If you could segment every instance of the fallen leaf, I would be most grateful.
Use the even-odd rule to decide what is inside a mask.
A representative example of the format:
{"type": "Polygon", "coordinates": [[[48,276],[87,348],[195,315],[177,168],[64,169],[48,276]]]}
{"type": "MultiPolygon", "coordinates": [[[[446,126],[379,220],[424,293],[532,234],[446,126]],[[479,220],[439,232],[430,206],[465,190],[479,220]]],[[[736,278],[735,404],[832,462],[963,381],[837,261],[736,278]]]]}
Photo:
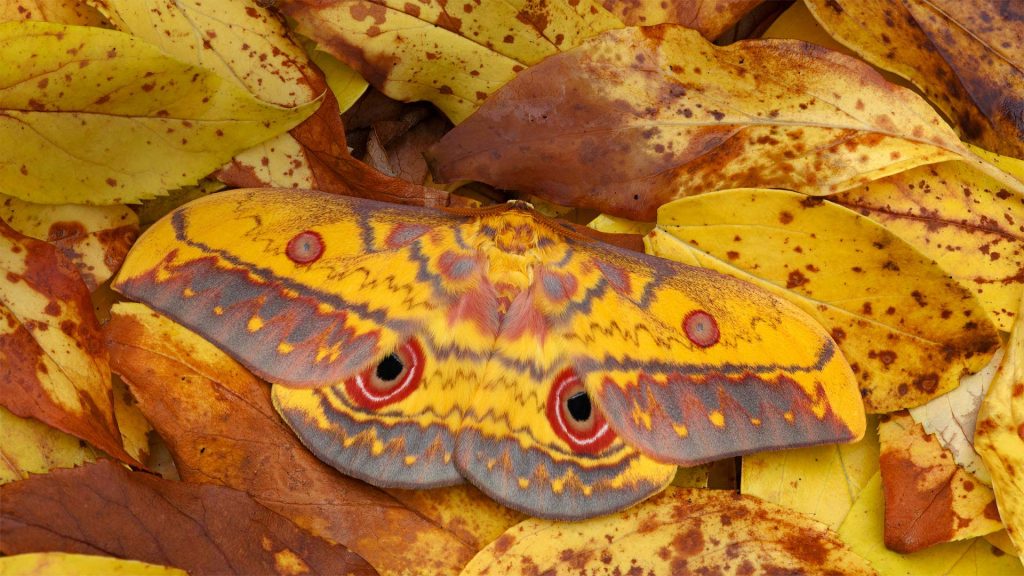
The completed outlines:
{"type": "Polygon", "coordinates": [[[589,223],[587,227],[606,233],[626,233],[646,235],[655,227],[655,223],[639,222],[604,214],[600,214],[589,223]]]}
{"type": "Polygon", "coordinates": [[[704,574],[875,574],[869,565],[846,547],[833,533],[821,524],[782,507],[728,491],[671,488],[639,505],[605,517],[571,523],[529,519],[513,527],[478,554],[461,574],[467,576],[490,574],[704,574]]]}
{"type": "Polygon", "coordinates": [[[1012,190],[1024,191],[1024,184],[974,156],[925,100],[909,90],[888,83],[863,62],[800,41],[748,40],[717,48],[692,31],[677,25],[612,30],[528,69],[497,92],[470,119],[453,129],[429,152],[432,170],[439,182],[468,179],[540,196],[554,202],[638,220],[652,220],[658,206],[678,197],[727,188],[754,187],[791,189],[815,196],[836,193],[920,165],[964,157],[1012,190]]]}
{"type": "Polygon", "coordinates": [[[32,418],[20,418],[0,405],[0,485],[25,478],[32,474],[41,474],[56,468],[71,468],[97,459],[101,455],[95,449],[77,438],[32,418]]]}
{"type": "Polygon", "coordinates": [[[995,547],[1010,555],[1017,556],[1018,552],[1007,531],[1005,529],[989,534],[984,537],[986,541],[987,541],[995,547]]]}
{"type": "Polygon", "coordinates": [[[983,539],[965,540],[940,544],[915,553],[901,554],[887,549],[883,543],[884,511],[881,475],[877,471],[861,492],[848,515],[838,530],[840,538],[856,553],[867,560],[881,574],[888,576],[919,576],[926,575],[961,576],[1019,576],[1024,575],[1024,569],[1015,557],[1004,554],[983,539]]]}
{"type": "Polygon", "coordinates": [[[932,261],[876,223],[836,204],[786,191],[740,189],[704,194],[679,200],[659,209],[659,224],[645,239],[651,253],[689,264],[708,267],[753,282],[791,300],[827,327],[856,374],[867,412],[882,413],[919,405],[957,386],[962,375],[980,370],[999,346],[998,334],[975,298],[932,261]]]}
{"type": "Polygon", "coordinates": [[[58,574],[101,574],[105,576],[187,576],[187,572],[171,567],[109,557],[57,552],[43,552],[14,555],[0,558],[0,574],[7,576],[44,576],[58,574]]]}
{"type": "Polygon", "coordinates": [[[135,37],[113,30],[38,22],[11,22],[0,24],[0,60],[10,64],[0,69],[0,154],[6,159],[0,167],[0,188],[6,193],[31,202],[108,204],[138,201],[196,181],[242,150],[290,128],[314,111],[318,102],[290,109],[260,102],[239,87],[206,70],[177,61],[135,37]]]}
{"type": "Polygon", "coordinates": [[[0,366],[0,404],[18,416],[32,417],[89,442],[113,456],[130,463],[138,462],[123,449],[120,433],[114,419],[109,362],[87,288],[73,265],[51,244],[19,234],[0,220],[0,366]]]}
{"type": "Polygon", "coordinates": [[[114,412],[125,450],[140,462],[147,462],[150,454],[150,433],[154,429],[139,408],[133,396],[125,384],[115,373],[112,377],[112,390],[114,402],[114,412]]]}
{"type": "MultiPolygon", "coordinates": [[[[828,198],[872,218],[934,260],[973,292],[1001,330],[1010,331],[1018,302],[1024,289],[1024,194],[1009,190],[1001,183],[964,162],[950,161],[911,169],[828,198]]],[[[1024,181],[1024,162],[1013,158],[988,156],[1004,171],[1024,181]]]]}
{"type": "Polygon", "coordinates": [[[521,512],[502,506],[469,484],[426,490],[411,490],[387,489],[386,492],[407,507],[453,534],[461,541],[475,551],[482,549],[497,538],[509,528],[525,518],[521,512]]]}
{"type": "Polygon", "coordinates": [[[338,109],[342,114],[359,100],[369,87],[368,82],[357,72],[328,53],[315,48],[315,44],[308,42],[304,47],[310,59],[323,74],[326,82],[338,103],[338,109]]]}
{"type": "Polygon", "coordinates": [[[984,485],[991,485],[991,478],[980,457],[974,449],[973,442],[979,409],[1003,356],[1003,349],[995,353],[988,364],[977,373],[963,377],[960,385],[949,392],[909,411],[914,421],[921,425],[926,433],[934,435],[942,447],[949,451],[955,463],[978,478],[984,485]]]}
{"type": "Polygon", "coordinates": [[[47,551],[110,555],[180,568],[194,574],[234,573],[243,574],[375,574],[372,568],[361,558],[343,547],[307,534],[283,517],[263,507],[243,492],[220,486],[192,484],[164,480],[145,473],[131,472],[116,464],[104,461],[74,469],[56,471],[6,485],[0,508],[0,552],[7,554],[47,551]]]}
{"type": "MultiPolygon", "coordinates": [[[[1018,316],[1003,359],[980,408],[974,439],[974,444],[992,477],[992,484],[999,510],[1007,531],[1020,556],[1024,557],[1024,473],[1024,321],[1018,316]]],[[[1024,312],[1024,297],[1019,311],[1024,312]]]]}
{"type": "Polygon", "coordinates": [[[0,218],[21,234],[51,243],[59,249],[62,254],[74,263],[90,292],[106,281],[117,271],[138,234],[139,222],[135,212],[123,205],[97,206],[35,204],[0,194],[0,218]]]}
{"type": "Polygon", "coordinates": [[[402,101],[430,100],[457,124],[475,111],[485,99],[522,70],[557,52],[571,48],[601,31],[621,27],[622,23],[596,0],[563,1],[559,0],[468,3],[457,8],[442,0],[384,4],[370,1],[344,0],[326,3],[318,0],[277,0],[278,9],[297,22],[298,32],[316,41],[318,47],[355,69],[375,87],[390,97],[402,101]]]}
{"type": "Polygon", "coordinates": [[[861,491],[878,469],[879,444],[874,421],[869,420],[863,440],[853,444],[823,446],[761,453],[743,456],[741,492],[764,500],[807,515],[835,530],[842,524],[861,491]]]}
{"type": "Polygon", "coordinates": [[[993,492],[976,477],[959,466],[933,435],[928,434],[904,411],[881,417],[879,436],[881,444],[880,467],[885,499],[885,523],[884,540],[887,548],[901,553],[914,552],[939,543],[980,536],[1002,529],[993,492]]]}
{"type": "Polygon", "coordinates": [[[376,122],[371,129],[368,140],[366,162],[384,174],[417,184],[425,184],[429,182],[429,170],[422,153],[432,145],[438,142],[451,125],[437,113],[431,114],[429,109],[416,109],[410,111],[397,121],[376,122]]]}
{"type": "Polygon", "coordinates": [[[1024,157],[1024,118],[1021,114],[1024,103],[1024,13],[1019,2],[1012,0],[979,0],[971,3],[954,0],[906,0],[896,3],[884,0],[811,0],[806,3],[819,22],[834,36],[873,64],[899,74],[916,84],[947,117],[951,118],[966,139],[1005,155],[1024,157]]]}
{"type": "Polygon", "coordinates": [[[603,6],[618,17],[621,21],[630,26],[648,26],[665,23],[679,24],[696,30],[709,40],[713,40],[730,28],[745,14],[765,0],[639,0],[627,1],[603,0],[603,6]]]}
{"type": "Polygon", "coordinates": [[[357,553],[382,573],[398,574],[410,571],[409,558],[420,558],[414,570],[424,574],[456,574],[475,551],[450,532],[423,518],[380,490],[338,473],[311,454],[280,420],[271,403],[268,387],[208,342],[140,304],[115,304],[111,320],[104,329],[114,368],[126,380],[147,417],[170,447],[180,474],[184,480],[218,484],[245,491],[260,502],[318,536],[342,544],[357,553]]]}
{"type": "Polygon", "coordinates": [[[86,0],[6,0],[0,3],[0,22],[34,20],[88,26],[103,26],[107,24],[105,18],[94,8],[87,4],[86,0]]]}

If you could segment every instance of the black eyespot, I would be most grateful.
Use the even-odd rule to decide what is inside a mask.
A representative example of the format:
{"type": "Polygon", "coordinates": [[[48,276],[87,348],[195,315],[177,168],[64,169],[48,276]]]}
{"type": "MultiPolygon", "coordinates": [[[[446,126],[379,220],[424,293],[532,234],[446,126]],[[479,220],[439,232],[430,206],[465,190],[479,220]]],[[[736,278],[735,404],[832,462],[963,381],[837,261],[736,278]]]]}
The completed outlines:
{"type": "Polygon", "coordinates": [[[588,394],[584,391],[580,391],[568,398],[566,402],[566,406],[570,416],[577,422],[585,422],[590,418],[592,411],[592,406],[588,394]]]}
{"type": "Polygon", "coordinates": [[[397,378],[402,372],[404,368],[403,361],[395,354],[393,353],[386,357],[377,365],[375,374],[378,379],[385,381],[391,381],[397,378]]]}

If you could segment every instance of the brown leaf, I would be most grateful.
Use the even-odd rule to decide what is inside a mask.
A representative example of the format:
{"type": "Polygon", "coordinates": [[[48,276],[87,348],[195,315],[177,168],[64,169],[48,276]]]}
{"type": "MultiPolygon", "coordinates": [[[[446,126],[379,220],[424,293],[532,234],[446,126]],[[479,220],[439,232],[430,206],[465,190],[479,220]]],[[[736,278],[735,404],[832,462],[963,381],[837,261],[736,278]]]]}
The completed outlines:
{"type": "Polygon", "coordinates": [[[457,573],[475,551],[449,532],[429,522],[378,489],[342,475],[312,456],[283,424],[271,404],[268,387],[208,342],[139,304],[117,304],[104,330],[114,368],[128,383],[145,414],[168,444],[183,480],[218,484],[243,490],[263,504],[316,535],[344,545],[362,556],[383,574],[410,571],[409,558],[419,558],[413,570],[426,574],[457,573]]]}
{"type": "Polygon", "coordinates": [[[628,26],[648,26],[665,23],[680,24],[698,31],[707,39],[713,40],[731,27],[744,15],[763,2],[765,0],[673,0],[669,1],[657,0],[639,0],[627,1],[603,0],[603,7],[612,12],[628,26]]]}
{"type": "Polygon", "coordinates": [[[885,543],[887,548],[902,553],[914,552],[935,544],[988,534],[1002,528],[993,492],[975,476],[957,465],[952,456],[933,435],[928,434],[904,410],[882,418],[879,430],[881,445],[880,463],[885,502],[885,543]]]}
{"type": "Polygon", "coordinates": [[[874,64],[909,79],[953,122],[965,139],[1005,155],[1024,157],[1024,5],[1018,0],[979,0],[968,2],[957,0],[813,0],[806,3],[818,20],[832,35],[874,64]]]}
{"type": "Polygon", "coordinates": [[[139,464],[124,448],[114,416],[108,355],[104,347],[88,290],[74,266],[53,245],[19,234],[0,219],[0,308],[0,403],[18,416],[35,418],[87,441],[125,462],[139,464]]]}
{"type": "Polygon", "coordinates": [[[330,544],[303,531],[283,517],[259,505],[249,495],[224,487],[167,481],[145,473],[131,472],[114,463],[101,462],[70,470],[61,470],[6,485],[0,508],[0,553],[9,554],[43,551],[57,551],[115,556],[182,568],[193,574],[375,574],[364,560],[340,545],[330,544]]]}
{"type": "Polygon", "coordinates": [[[963,157],[1016,190],[1024,185],[974,156],[923,99],[906,89],[889,84],[867,65],[853,58],[797,41],[749,40],[718,48],[684,27],[663,25],[610,31],[524,71],[495,94],[472,117],[455,128],[430,151],[432,169],[439,182],[470,178],[499,187],[536,194],[561,205],[586,207],[637,220],[652,220],[657,207],[677,197],[728,188],[753,187],[789,189],[812,195],[833,194],[914,166],[963,157]]]}

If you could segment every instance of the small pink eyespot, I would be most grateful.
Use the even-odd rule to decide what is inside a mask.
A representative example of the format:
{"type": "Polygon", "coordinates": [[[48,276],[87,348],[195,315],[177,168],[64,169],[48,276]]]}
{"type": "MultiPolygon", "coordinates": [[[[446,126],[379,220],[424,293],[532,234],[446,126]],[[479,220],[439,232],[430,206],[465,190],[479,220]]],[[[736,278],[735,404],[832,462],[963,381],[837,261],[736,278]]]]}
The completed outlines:
{"type": "Polygon", "coordinates": [[[682,325],[684,331],[689,340],[694,344],[702,348],[707,348],[719,342],[720,334],[719,328],[713,316],[702,310],[696,310],[688,314],[684,319],[682,325]]]}
{"type": "Polygon", "coordinates": [[[424,371],[424,357],[422,349],[416,340],[410,339],[394,352],[356,376],[345,381],[344,385],[349,397],[362,407],[376,409],[395,403],[405,398],[417,388],[424,371]]]}
{"type": "Polygon", "coordinates": [[[288,243],[286,249],[286,255],[294,262],[300,264],[308,264],[316,261],[322,256],[324,249],[324,243],[321,236],[316,232],[308,230],[295,235],[288,243]]]}
{"type": "Polygon", "coordinates": [[[602,415],[593,404],[581,381],[573,369],[569,368],[562,371],[555,379],[546,406],[547,417],[557,436],[567,443],[574,452],[592,454],[598,453],[608,446],[617,437],[602,415]]]}

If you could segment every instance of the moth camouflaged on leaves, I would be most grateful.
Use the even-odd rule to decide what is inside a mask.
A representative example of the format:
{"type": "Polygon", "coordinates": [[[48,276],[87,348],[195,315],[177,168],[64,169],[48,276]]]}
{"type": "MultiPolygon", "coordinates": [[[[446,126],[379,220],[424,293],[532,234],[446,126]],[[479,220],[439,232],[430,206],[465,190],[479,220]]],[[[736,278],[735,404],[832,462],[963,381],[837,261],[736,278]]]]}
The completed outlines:
{"type": "Polygon", "coordinates": [[[581,519],[624,508],[664,489],[677,468],[755,451],[859,440],[866,421],[853,374],[825,329],[790,303],[748,283],[706,269],[691,267],[588,240],[516,203],[479,210],[435,211],[309,191],[254,189],[215,194],[182,207],[150,228],[133,247],[114,288],[160,311],[207,338],[271,384],[276,409],[311,451],[338,470],[381,487],[428,488],[456,484],[466,479],[503,504],[543,518],[581,519]]]}

